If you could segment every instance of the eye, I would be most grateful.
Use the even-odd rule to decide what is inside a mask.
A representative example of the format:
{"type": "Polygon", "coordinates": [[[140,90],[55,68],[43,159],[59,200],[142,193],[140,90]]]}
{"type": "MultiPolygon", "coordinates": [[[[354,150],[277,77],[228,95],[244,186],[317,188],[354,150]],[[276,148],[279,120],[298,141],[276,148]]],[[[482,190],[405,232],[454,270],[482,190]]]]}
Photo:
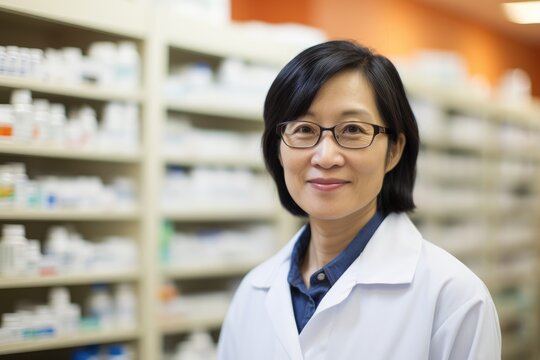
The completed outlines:
{"type": "Polygon", "coordinates": [[[354,123],[346,123],[348,124],[344,124],[343,128],[341,129],[341,133],[344,134],[354,135],[359,134],[366,134],[367,130],[365,126],[362,125],[364,124],[354,123]]]}
{"type": "Polygon", "coordinates": [[[290,123],[286,130],[289,134],[306,135],[310,135],[315,134],[319,131],[318,130],[316,126],[308,123],[290,123]]]}
{"type": "Polygon", "coordinates": [[[295,130],[295,133],[300,133],[309,134],[314,132],[314,131],[313,127],[306,125],[300,125],[302,126],[298,126],[295,130]]]}

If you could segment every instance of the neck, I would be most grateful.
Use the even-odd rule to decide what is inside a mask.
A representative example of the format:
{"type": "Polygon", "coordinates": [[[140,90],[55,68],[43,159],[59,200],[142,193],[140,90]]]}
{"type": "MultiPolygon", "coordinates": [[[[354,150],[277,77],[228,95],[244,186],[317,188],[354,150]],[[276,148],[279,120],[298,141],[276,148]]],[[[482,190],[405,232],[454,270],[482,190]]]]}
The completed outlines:
{"type": "Polygon", "coordinates": [[[302,265],[302,271],[305,282],[309,287],[309,277],[315,272],[327,264],[339,255],[355,237],[358,233],[376,213],[376,207],[353,214],[345,218],[334,220],[323,220],[310,218],[311,236],[311,240],[302,265]]]}

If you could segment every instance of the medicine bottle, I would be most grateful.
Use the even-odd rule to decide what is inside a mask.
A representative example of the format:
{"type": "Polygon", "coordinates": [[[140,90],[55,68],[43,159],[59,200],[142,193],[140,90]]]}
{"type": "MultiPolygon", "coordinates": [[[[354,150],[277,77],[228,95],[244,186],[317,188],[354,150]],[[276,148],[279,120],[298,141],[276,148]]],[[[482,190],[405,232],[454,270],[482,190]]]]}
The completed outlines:
{"type": "Polygon", "coordinates": [[[34,117],[32,132],[32,140],[38,143],[43,143],[47,142],[49,135],[50,116],[49,107],[50,109],[49,101],[45,99],[35,99],[33,103],[34,107],[33,117],[34,117]]]}
{"type": "Polygon", "coordinates": [[[98,321],[100,329],[106,331],[112,329],[114,325],[114,306],[112,297],[110,295],[106,286],[101,284],[96,284],[91,287],[91,291],[87,301],[87,309],[90,317],[98,321]]]}
{"type": "Polygon", "coordinates": [[[55,103],[50,105],[49,141],[52,145],[59,146],[64,145],[64,134],[67,120],[66,119],[66,114],[65,105],[55,103]]]}
{"type": "Polygon", "coordinates": [[[116,324],[119,328],[130,329],[135,328],[137,321],[137,298],[133,287],[129,284],[118,284],[115,289],[114,297],[115,307],[115,316],[116,324]]]}
{"type": "Polygon", "coordinates": [[[0,105],[0,142],[11,142],[14,137],[14,120],[12,112],[12,107],[8,105],[0,105]]]}
{"type": "Polygon", "coordinates": [[[14,126],[14,139],[19,142],[26,142],[32,139],[33,117],[33,113],[32,96],[30,91],[25,89],[20,89],[12,91],[10,101],[13,108],[14,126]]]}
{"type": "Polygon", "coordinates": [[[27,243],[25,236],[25,229],[23,225],[17,225],[7,224],[3,226],[3,235],[0,244],[0,253],[1,257],[0,262],[0,274],[7,276],[12,276],[23,275],[26,267],[27,243]]]}
{"type": "Polygon", "coordinates": [[[17,208],[21,209],[27,207],[27,189],[28,177],[26,171],[26,167],[24,163],[10,163],[5,166],[9,166],[11,170],[10,171],[12,175],[14,184],[14,200],[13,205],[17,208]]]}

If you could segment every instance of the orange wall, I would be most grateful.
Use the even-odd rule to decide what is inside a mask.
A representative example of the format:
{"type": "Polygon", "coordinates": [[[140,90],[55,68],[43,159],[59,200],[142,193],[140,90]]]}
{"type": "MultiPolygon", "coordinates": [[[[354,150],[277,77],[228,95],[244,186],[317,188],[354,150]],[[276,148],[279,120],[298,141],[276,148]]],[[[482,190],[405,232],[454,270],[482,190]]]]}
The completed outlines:
{"type": "Polygon", "coordinates": [[[231,0],[233,20],[261,20],[275,23],[284,22],[297,22],[318,27],[324,30],[330,38],[343,38],[354,39],[388,56],[405,55],[418,49],[426,48],[457,51],[467,60],[469,73],[484,75],[494,86],[505,69],[519,67],[528,72],[533,82],[533,94],[540,98],[540,65],[540,47],[517,41],[486,26],[477,23],[471,19],[410,0],[277,0],[266,2],[257,2],[250,0],[231,0]]]}

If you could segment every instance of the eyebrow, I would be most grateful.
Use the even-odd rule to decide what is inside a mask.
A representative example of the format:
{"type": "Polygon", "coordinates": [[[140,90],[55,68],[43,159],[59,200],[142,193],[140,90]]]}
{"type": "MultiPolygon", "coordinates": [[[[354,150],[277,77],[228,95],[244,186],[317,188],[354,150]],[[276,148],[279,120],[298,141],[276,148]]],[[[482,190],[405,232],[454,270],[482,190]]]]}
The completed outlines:
{"type": "MultiPolygon", "coordinates": [[[[361,115],[366,116],[373,117],[372,115],[369,111],[362,109],[349,109],[351,110],[346,110],[342,111],[340,115],[341,117],[346,116],[357,115],[361,115]]],[[[306,112],[305,116],[315,116],[315,114],[313,112],[309,111],[307,112],[306,112]]]]}

